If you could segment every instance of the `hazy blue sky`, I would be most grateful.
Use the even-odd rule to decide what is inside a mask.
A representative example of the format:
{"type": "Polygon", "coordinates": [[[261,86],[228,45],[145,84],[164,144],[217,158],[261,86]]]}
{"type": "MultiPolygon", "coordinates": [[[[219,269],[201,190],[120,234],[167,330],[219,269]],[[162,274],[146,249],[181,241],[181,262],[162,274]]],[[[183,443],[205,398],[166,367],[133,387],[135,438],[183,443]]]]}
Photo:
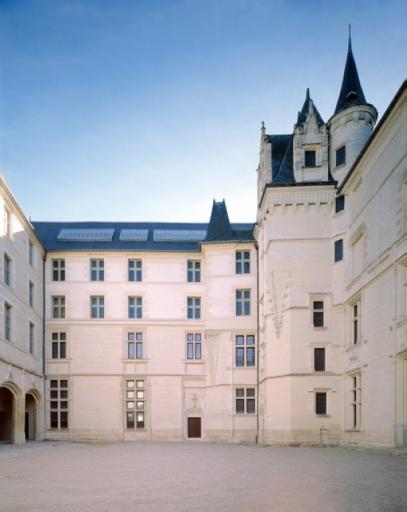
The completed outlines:
{"type": "Polygon", "coordinates": [[[260,122],[265,120],[268,133],[290,133],[308,87],[325,121],[333,113],[340,87],[346,54],[348,23],[352,23],[354,52],[366,98],[382,113],[407,74],[407,2],[403,0],[329,1],[235,0],[0,0],[0,167],[26,214],[36,220],[156,220],[208,221],[212,199],[226,199],[232,221],[252,221],[255,217],[256,172],[260,122]]]}

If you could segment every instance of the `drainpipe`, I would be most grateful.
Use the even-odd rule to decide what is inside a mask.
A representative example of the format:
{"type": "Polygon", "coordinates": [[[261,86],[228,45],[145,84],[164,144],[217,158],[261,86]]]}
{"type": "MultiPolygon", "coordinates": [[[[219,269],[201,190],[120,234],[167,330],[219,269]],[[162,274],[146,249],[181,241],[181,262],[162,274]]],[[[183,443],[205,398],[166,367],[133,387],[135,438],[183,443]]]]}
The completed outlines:
{"type": "Polygon", "coordinates": [[[256,356],[256,363],[257,361],[256,370],[256,395],[257,399],[256,410],[256,445],[259,441],[259,424],[260,420],[259,415],[259,387],[260,373],[259,369],[260,337],[259,312],[259,250],[257,242],[255,245],[256,253],[256,268],[257,290],[256,312],[257,314],[257,333],[256,356]]]}
{"type": "Polygon", "coordinates": [[[46,409],[45,405],[46,403],[46,399],[45,392],[46,394],[45,378],[46,380],[45,371],[45,354],[46,342],[45,344],[46,336],[45,320],[46,310],[46,289],[45,285],[46,277],[46,259],[47,253],[44,249],[43,260],[43,270],[42,289],[43,295],[42,314],[42,363],[43,385],[43,416],[44,414],[43,423],[44,437],[45,439],[46,423],[46,409]]]}

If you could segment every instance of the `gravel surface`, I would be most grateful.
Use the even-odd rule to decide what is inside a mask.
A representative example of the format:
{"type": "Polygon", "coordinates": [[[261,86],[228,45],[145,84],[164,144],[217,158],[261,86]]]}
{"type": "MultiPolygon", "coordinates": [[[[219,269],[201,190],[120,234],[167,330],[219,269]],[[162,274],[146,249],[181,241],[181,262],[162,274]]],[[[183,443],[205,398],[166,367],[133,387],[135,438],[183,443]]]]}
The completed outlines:
{"type": "Polygon", "coordinates": [[[17,446],[0,444],[0,512],[7,512],[105,512],[229,511],[234,512],[310,512],[407,512],[407,457],[367,451],[339,448],[269,447],[188,442],[182,443],[129,443],[103,444],[44,442],[17,446]]]}

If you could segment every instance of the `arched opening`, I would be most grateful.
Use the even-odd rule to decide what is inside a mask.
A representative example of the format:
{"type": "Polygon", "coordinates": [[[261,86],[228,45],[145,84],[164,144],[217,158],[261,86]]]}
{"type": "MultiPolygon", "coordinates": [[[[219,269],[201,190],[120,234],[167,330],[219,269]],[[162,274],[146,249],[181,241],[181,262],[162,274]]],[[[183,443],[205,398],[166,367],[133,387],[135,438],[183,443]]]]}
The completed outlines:
{"type": "Polygon", "coordinates": [[[35,397],[30,393],[25,394],[25,440],[35,440],[36,436],[36,421],[37,405],[35,397]]]}
{"type": "Polygon", "coordinates": [[[14,429],[15,399],[12,392],[8,388],[4,387],[0,387],[0,442],[14,442],[14,429]]]}

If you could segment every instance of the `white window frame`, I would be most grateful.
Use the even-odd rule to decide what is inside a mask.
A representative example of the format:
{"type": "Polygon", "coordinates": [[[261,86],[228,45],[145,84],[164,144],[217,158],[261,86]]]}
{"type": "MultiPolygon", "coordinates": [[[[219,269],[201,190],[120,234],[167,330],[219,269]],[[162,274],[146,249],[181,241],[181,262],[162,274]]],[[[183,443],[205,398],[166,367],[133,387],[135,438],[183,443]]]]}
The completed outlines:
{"type": "Polygon", "coordinates": [[[28,255],[28,259],[29,263],[33,268],[34,266],[34,245],[31,239],[30,238],[28,242],[29,244],[28,255]]]}
{"type": "Polygon", "coordinates": [[[137,320],[138,319],[142,319],[143,317],[143,297],[141,296],[128,296],[128,318],[137,320]]]}
{"type": "Polygon", "coordinates": [[[362,419],[362,392],[361,371],[349,375],[350,380],[350,425],[349,423],[350,430],[357,431],[361,431],[362,419]]]}
{"type": "Polygon", "coordinates": [[[66,305],[65,296],[63,295],[55,295],[51,297],[52,317],[54,319],[64,319],[66,310],[65,312],[66,305]]]}
{"type": "Polygon", "coordinates": [[[35,350],[35,326],[33,322],[29,322],[29,352],[30,354],[34,354],[35,350]]]}
{"type": "Polygon", "coordinates": [[[126,348],[126,358],[129,360],[144,360],[144,351],[145,347],[144,342],[144,333],[141,331],[127,331],[126,348]]]}
{"type": "Polygon", "coordinates": [[[257,394],[255,385],[244,385],[240,386],[236,385],[234,389],[234,414],[238,416],[251,416],[256,414],[257,408],[257,394]],[[243,405],[243,410],[240,410],[240,405],[238,408],[238,402],[243,405]],[[248,412],[248,405],[250,402],[250,412],[248,412]],[[254,410],[252,410],[252,404],[254,404],[254,410]]]}
{"type": "Polygon", "coordinates": [[[53,377],[49,377],[48,396],[48,415],[49,429],[54,430],[65,430],[69,429],[69,381],[67,378],[53,377]],[[54,422],[53,418],[53,414],[56,415],[56,426],[52,426],[54,422]],[[63,418],[66,414],[66,425],[62,426],[65,421],[63,418]]]}
{"type": "Polygon", "coordinates": [[[243,249],[235,251],[235,273],[238,275],[251,274],[251,253],[250,249],[243,249]],[[245,256],[247,252],[248,256],[245,256]],[[248,265],[248,268],[245,266],[248,265]]]}
{"type": "Polygon", "coordinates": [[[201,361],[203,358],[203,354],[202,350],[203,346],[202,341],[202,332],[186,332],[186,359],[188,362],[193,361],[201,361]]]}
{"type": "Polygon", "coordinates": [[[234,354],[234,364],[235,368],[256,368],[256,337],[253,333],[247,334],[239,334],[241,333],[235,335],[234,340],[235,347],[234,354]],[[248,364],[249,359],[248,354],[253,353],[253,364],[248,364]],[[238,354],[243,354],[242,358],[239,356],[238,358],[238,354]],[[239,364],[241,360],[243,364],[239,364]]]}
{"type": "Polygon", "coordinates": [[[30,279],[29,281],[29,305],[32,309],[34,306],[34,284],[30,279]]]}
{"type": "Polygon", "coordinates": [[[105,279],[105,272],[104,259],[102,258],[91,258],[90,261],[90,281],[95,282],[103,282],[105,279]]]}
{"type": "Polygon", "coordinates": [[[251,316],[251,289],[235,289],[235,312],[236,316],[251,316]]]}
{"type": "Polygon", "coordinates": [[[147,418],[146,409],[147,396],[146,379],[135,376],[134,378],[126,378],[124,381],[124,417],[125,429],[129,431],[141,431],[146,430],[146,422],[147,418]],[[133,415],[133,419],[131,422],[131,415],[133,415]]]}
{"type": "Polygon", "coordinates": [[[199,260],[187,260],[187,282],[190,283],[197,283],[201,282],[201,261],[199,260]]]}
{"type": "Polygon", "coordinates": [[[93,295],[91,296],[90,297],[90,318],[93,319],[104,319],[105,317],[105,303],[104,296],[102,295],[93,295]]]}
{"type": "Polygon", "coordinates": [[[67,358],[67,338],[66,331],[54,331],[54,329],[51,333],[50,342],[51,346],[50,347],[51,349],[50,358],[54,360],[65,359],[67,358]],[[56,349],[55,352],[55,358],[54,355],[54,348],[56,349]]]}
{"type": "Polygon", "coordinates": [[[60,282],[65,281],[66,274],[65,267],[65,259],[63,258],[55,258],[51,259],[51,277],[53,282],[60,282]]]}
{"type": "Polygon", "coordinates": [[[12,305],[7,302],[4,302],[4,337],[7,341],[11,342],[12,340],[12,331],[13,309],[12,305]]]}
{"type": "Polygon", "coordinates": [[[142,264],[142,260],[140,259],[128,259],[128,281],[131,282],[142,282],[143,275],[142,264]]]}
{"type": "Polygon", "coordinates": [[[3,265],[4,263],[4,274],[3,278],[4,282],[8,287],[12,288],[12,258],[7,254],[9,253],[4,252],[3,265]]]}
{"type": "Polygon", "coordinates": [[[202,297],[187,297],[187,319],[190,320],[200,320],[202,316],[201,305],[202,307],[201,298],[202,297]]]}

